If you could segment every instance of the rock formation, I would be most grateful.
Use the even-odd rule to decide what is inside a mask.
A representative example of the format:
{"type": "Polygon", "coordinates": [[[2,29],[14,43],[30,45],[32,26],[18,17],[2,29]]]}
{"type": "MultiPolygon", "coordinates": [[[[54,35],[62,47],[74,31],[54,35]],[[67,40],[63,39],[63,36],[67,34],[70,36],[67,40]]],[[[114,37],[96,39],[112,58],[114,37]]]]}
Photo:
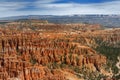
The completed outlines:
{"type": "MultiPolygon", "coordinates": [[[[45,23],[43,29],[44,28],[49,31],[38,31],[40,30],[34,31],[29,30],[25,31],[17,30],[1,29],[0,32],[0,79],[5,80],[56,80],[70,80],[70,78],[75,78],[72,80],[79,80],[78,75],[82,80],[84,75],[84,72],[89,75],[96,72],[100,75],[101,74],[105,76],[110,76],[111,74],[104,69],[104,65],[105,66],[107,62],[107,58],[101,54],[100,54],[91,48],[99,46],[96,40],[102,40],[103,42],[107,42],[112,43],[108,45],[113,45],[119,47],[119,45],[115,45],[115,44],[119,44],[120,38],[119,33],[116,32],[116,30],[108,31],[106,31],[101,30],[97,31],[85,31],[92,27],[93,30],[93,26],[97,26],[97,30],[99,27],[99,25],[85,25],[84,26],[88,26],[84,29],[82,23],[81,26],[77,24],[71,25],[73,24],[68,24],[64,25],[66,27],[64,29],[63,25],[59,25],[45,23]],[[67,31],[68,27],[72,27],[67,31]],[[58,28],[58,32],[53,32],[54,30],[57,31],[58,28]],[[77,31],[73,31],[77,29],[80,29],[77,31]],[[61,30],[63,28],[63,32],[61,30]],[[71,30],[73,30],[72,34],[71,30]]],[[[39,26],[42,30],[42,27],[40,27],[40,25],[42,26],[43,24],[37,24],[36,27],[39,26]]]]}

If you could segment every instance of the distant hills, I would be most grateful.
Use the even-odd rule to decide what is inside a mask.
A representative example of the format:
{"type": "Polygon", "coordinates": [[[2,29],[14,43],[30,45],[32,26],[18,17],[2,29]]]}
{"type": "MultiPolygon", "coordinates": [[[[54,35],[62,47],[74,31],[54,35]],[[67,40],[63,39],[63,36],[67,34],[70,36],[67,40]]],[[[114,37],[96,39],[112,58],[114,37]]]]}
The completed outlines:
{"type": "Polygon", "coordinates": [[[94,24],[99,24],[106,27],[120,27],[120,15],[66,15],[62,16],[52,15],[29,15],[27,16],[14,16],[10,17],[0,18],[0,23],[5,23],[6,22],[18,20],[25,19],[33,19],[46,20],[51,23],[63,24],[68,23],[79,23],[94,24]]]}

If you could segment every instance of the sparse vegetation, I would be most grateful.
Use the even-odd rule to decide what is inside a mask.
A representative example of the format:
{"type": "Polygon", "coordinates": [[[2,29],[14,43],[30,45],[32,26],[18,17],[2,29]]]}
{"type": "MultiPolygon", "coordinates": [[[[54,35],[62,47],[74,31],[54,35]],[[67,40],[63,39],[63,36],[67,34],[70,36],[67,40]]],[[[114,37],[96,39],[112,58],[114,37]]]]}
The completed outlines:
{"type": "MultiPolygon", "coordinates": [[[[120,47],[110,46],[109,47],[109,43],[105,42],[103,44],[102,40],[98,40],[100,41],[97,41],[98,46],[99,45],[95,50],[102,54],[106,56],[108,60],[107,61],[107,66],[108,68],[106,69],[112,68],[112,70],[115,76],[116,73],[118,73],[118,68],[116,66],[117,61],[117,57],[120,56],[120,47]]],[[[119,77],[117,76],[114,77],[117,79],[119,79],[119,77]]],[[[119,45],[118,43],[117,45],[119,45]]]]}
{"type": "MultiPolygon", "coordinates": [[[[114,31],[115,30],[108,31],[100,30],[100,31],[97,29],[101,29],[99,25],[83,24],[50,24],[45,21],[45,23],[34,20],[30,22],[30,21],[25,20],[21,21],[22,20],[14,22],[11,22],[5,25],[6,26],[4,29],[0,27],[0,49],[2,56],[1,58],[0,56],[0,66],[2,70],[0,71],[1,73],[3,69],[11,78],[17,75],[17,72],[22,72],[24,77],[26,77],[26,75],[32,75],[27,77],[27,78],[31,79],[35,79],[39,77],[40,79],[44,79],[42,77],[46,76],[46,79],[51,80],[49,77],[54,76],[55,80],[59,77],[55,77],[57,73],[62,79],[58,80],[63,80],[68,77],[70,76],[74,76],[78,79],[84,78],[86,80],[99,80],[102,78],[107,78],[106,74],[101,72],[101,70],[103,70],[107,72],[105,73],[109,73],[109,68],[112,68],[114,75],[118,71],[115,65],[117,61],[117,56],[119,56],[120,49],[119,46],[119,38],[118,34],[113,35],[114,31]],[[104,35],[104,33],[112,33],[108,34],[104,35]],[[21,22],[21,24],[17,23],[21,22]],[[40,76],[36,76],[39,75],[40,73],[40,76]]],[[[114,76],[114,77],[119,78],[119,74],[118,76],[114,76]]]]}

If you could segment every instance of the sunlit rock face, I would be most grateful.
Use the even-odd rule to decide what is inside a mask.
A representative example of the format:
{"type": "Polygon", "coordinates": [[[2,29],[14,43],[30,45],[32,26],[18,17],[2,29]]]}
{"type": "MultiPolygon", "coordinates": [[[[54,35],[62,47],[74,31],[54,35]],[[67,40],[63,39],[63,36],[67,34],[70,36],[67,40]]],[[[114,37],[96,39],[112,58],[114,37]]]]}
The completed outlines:
{"type": "MultiPolygon", "coordinates": [[[[100,25],[77,24],[70,24],[62,25],[50,24],[47,22],[43,24],[37,24],[37,29],[39,30],[17,30],[4,29],[0,29],[0,79],[11,80],[34,80],[38,79],[43,80],[83,80],[88,78],[91,76],[96,76],[95,78],[99,76],[100,75],[107,76],[106,80],[109,76],[111,80],[111,78],[113,74],[110,70],[106,70],[107,63],[108,61],[107,56],[103,55],[99,52],[95,50],[95,48],[100,46],[99,41],[102,43],[105,42],[107,43],[106,46],[110,46],[119,47],[120,38],[119,34],[119,29],[117,30],[98,30],[100,27],[100,25]],[[41,27],[47,30],[40,29],[42,28],[38,25],[43,25],[46,27],[41,27]],[[85,28],[83,27],[81,26],[85,26],[85,28]],[[62,31],[62,27],[64,27],[63,29],[62,31]],[[88,29],[90,28],[91,30],[88,29]]],[[[33,25],[37,23],[37,22],[33,24],[31,25],[33,25]]],[[[27,24],[27,28],[29,28],[28,26],[27,24]]],[[[11,26],[11,24],[8,25],[11,26]]],[[[92,79],[95,77],[91,78],[92,79]]]]}

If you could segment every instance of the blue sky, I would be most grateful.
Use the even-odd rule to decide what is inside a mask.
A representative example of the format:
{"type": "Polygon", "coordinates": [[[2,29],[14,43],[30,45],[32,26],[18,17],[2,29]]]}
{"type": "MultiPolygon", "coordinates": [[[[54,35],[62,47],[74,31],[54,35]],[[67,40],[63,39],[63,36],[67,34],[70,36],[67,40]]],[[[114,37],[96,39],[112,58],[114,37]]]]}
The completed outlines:
{"type": "Polygon", "coordinates": [[[65,15],[82,14],[120,14],[120,0],[0,0],[0,17],[14,16],[27,15],[65,15]]]}

